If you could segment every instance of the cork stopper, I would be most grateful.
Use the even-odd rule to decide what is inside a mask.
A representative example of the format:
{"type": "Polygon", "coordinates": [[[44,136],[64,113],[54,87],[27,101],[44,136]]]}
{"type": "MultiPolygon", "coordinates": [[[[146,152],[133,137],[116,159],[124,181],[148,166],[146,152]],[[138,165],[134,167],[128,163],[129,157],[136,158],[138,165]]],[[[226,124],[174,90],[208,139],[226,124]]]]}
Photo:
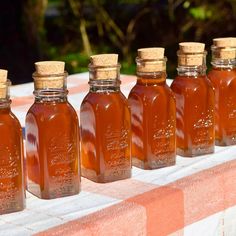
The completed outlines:
{"type": "Polygon", "coordinates": [[[215,50],[214,55],[215,53],[214,57],[216,58],[223,59],[235,59],[236,57],[236,48],[222,48],[215,50]]]}
{"type": "Polygon", "coordinates": [[[5,83],[7,81],[7,77],[8,71],[3,69],[0,69],[0,83],[5,83]]]}
{"type": "Polygon", "coordinates": [[[184,53],[200,53],[204,52],[205,45],[204,43],[192,42],[181,42],[183,43],[179,43],[180,52],[181,50],[184,53]]]}
{"type": "Polygon", "coordinates": [[[205,56],[204,47],[205,49],[205,44],[196,42],[183,42],[178,44],[180,49],[178,52],[178,61],[179,65],[186,66],[199,66],[203,64],[204,54],[205,56]]]}
{"type": "Polygon", "coordinates": [[[236,37],[226,37],[224,38],[217,38],[213,39],[213,44],[214,46],[223,48],[228,47],[236,47],[236,37]]]}
{"type": "Polygon", "coordinates": [[[140,72],[155,72],[164,71],[166,68],[166,58],[164,57],[164,53],[165,49],[160,47],[154,47],[150,48],[144,48],[138,49],[137,67],[137,71],[140,72]]]}
{"type": "Polygon", "coordinates": [[[7,81],[7,77],[8,71],[6,70],[0,69],[0,99],[3,99],[7,97],[8,90],[7,81]]]}
{"type": "Polygon", "coordinates": [[[164,53],[165,49],[160,47],[154,47],[150,48],[144,48],[138,49],[138,57],[141,59],[148,60],[148,59],[152,60],[159,59],[163,59],[164,57],[164,53]]]}
{"type": "Polygon", "coordinates": [[[213,39],[213,48],[212,46],[213,53],[215,58],[224,59],[235,59],[236,57],[236,37],[229,37],[227,38],[217,38],[213,39]]]}
{"type": "Polygon", "coordinates": [[[36,71],[33,76],[35,80],[34,82],[35,84],[35,88],[38,89],[49,89],[47,88],[56,89],[63,88],[64,86],[64,74],[65,62],[59,61],[39,61],[41,62],[36,62],[35,65],[36,71]]]}
{"type": "Polygon", "coordinates": [[[106,79],[116,79],[118,76],[118,72],[117,68],[118,62],[118,54],[97,54],[99,55],[94,55],[90,57],[90,67],[96,67],[95,71],[94,69],[93,79],[101,79],[99,80],[106,79]]]}

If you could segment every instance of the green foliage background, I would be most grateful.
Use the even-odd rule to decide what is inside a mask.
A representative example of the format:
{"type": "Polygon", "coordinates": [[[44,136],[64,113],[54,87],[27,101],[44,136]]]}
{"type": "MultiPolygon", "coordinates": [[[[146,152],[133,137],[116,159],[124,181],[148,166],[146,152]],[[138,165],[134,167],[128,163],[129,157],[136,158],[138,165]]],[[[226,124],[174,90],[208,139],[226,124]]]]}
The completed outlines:
{"type": "MultiPolygon", "coordinates": [[[[68,73],[74,73],[87,71],[90,54],[118,52],[122,66],[121,73],[135,74],[135,60],[137,48],[158,46],[167,48],[165,53],[168,58],[168,76],[173,77],[175,73],[176,63],[176,52],[178,48],[178,42],[185,41],[198,41],[206,43],[206,49],[210,52],[210,46],[212,42],[212,38],[230,36],[236,36],[236,0],[213,1],[199,0],[129,0],[59,0],[27,0],[24,6],[24,24],[27,36],[37,49],[38,59],[61,60],[66,61],[68,73]]],[[[210,57],[208,57],[208,64],[210,65],[210,57]]]]}

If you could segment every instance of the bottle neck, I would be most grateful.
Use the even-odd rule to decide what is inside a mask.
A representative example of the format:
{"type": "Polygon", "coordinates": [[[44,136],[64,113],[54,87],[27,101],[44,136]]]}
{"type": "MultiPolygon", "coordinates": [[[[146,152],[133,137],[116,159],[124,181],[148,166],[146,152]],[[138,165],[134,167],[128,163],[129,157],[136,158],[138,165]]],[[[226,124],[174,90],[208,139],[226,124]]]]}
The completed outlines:
{"type": "Polygon", "coordinates": [[[118,79],[90,79],[89,83],[90,87],[90,92],[102,93],[107,92],[116,92],[120,91],[120,87],[121,81],[118,79]]]}
{"type": "Polygon", "coordinates": [[[91,64],[89,66],[89,78],[90,92],[99,93],[112,92],[116,92],[120,91],[120,83],[121,85],[120,76],[120,64],[108,66],[95,66],[91,64]]]}
{"type": "Polygon", "coordinates": [[[161,58],[149,59],[145,59],[138,57],[136,58],[137,68],[137,84],[142,85],[146,85],[144,86],[151,85],[158,85],[165,84],[166,76],[166,66],[167,58],[165,57],[161,58]]]}
{"type": "Polygon", "coordinates": [[[177,71],[179,76],[192,77],[197,77],[206,75],[206,57],[207,53],[206,51],[198,52],[185,52],[181,50],[178,50],[177,52],[178,60],[178,64],[177,71]]]}
{"type": "Polygon", "coordinates": [[[236,68],[236,48],[232,47],[228,47],[224,48],[222,47],[218,47],[213,45],[211,48],[212,54],[212,59],[211,63],[213,67],[217,68],[226,69],[231,69],[236,68]]]}
{"type": "Polygon", "coordinates": [[[36,72],[33,73],[34,83],[34,89],[35,101],[38,102],[62,102],[67,101],[67,96],[68,92],[67,88],[67,84],[66,80],[67,80],[68,73],[65,71],[64,73],[58,74],[51,74],[45,75],[39,74],[36,72]]]}
{"type": "Polygon", "coordinates": [[[197,77],[206,75],[206,67],[204,65],[198,66],[181,66],[179,65],[177,69],[178,75],[180,76],[193,77],[197,77]]]}
{"type": "Polygon", "coordinates": [[[64,89],[49,89],[45,90],[36,90],[34,91],[35,99],[36,102],[63,102],[67,101],[67,98],[68,90],[64,89]]]}
{"type": "Polygon", "coordinates": [[[0,99],[0,114],[5,113],[9,113],[11,109],[10,107],[11,103],[11,100],[9,99],[0,99]]]}
{"type": "Polygon", "coordinates": [[[236,58],[234,59],[226,59],[214,58],[213,56],[211,63],[214,68],[228,69],[232,69],[236,68],[236,58]]]}
{"type": "Polygon", "coordinates": [[[5,81],[7,82],[0,83],[0,112],[3,113],[9,113],[10,111],[10,107],[11,101],[10,96],[10,92],[9,87],[10,89],[11,81],[9,80],[5,81]]]}
{"type": "Polygon", "coordinates": [[[141,85],[150,86],[160,85],[165,84],[166,78],[166,73],[165,71],[153,72],[141,72],[137,71],[137,84],[141,85]]]}

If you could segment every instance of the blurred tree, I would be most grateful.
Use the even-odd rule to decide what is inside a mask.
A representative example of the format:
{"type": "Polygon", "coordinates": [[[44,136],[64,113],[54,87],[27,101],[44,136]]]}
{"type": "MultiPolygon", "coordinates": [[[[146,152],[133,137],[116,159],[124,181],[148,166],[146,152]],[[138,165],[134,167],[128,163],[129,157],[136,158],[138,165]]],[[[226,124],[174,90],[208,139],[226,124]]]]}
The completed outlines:
{"type": "Polygon", "coordinates": [[[30,46],[35,47],[36,51],[40,58],[42,58],[44,53],[43,49],[45,44],[45,33],[44,24],[45,10],[47,9],[48,1],[49,0],[25,0],[24,4],[23,5],[23,15],[24,31],[25,35],[27,35],[28,42],[30,46]]]}
{"type": "MultiPolygon", "coordinates": [[[[89,0],[85,1],[65,0],[61,9],[64,19],[69,19],[73,22],[77,22],[79,26],[64,32],[73,33],[74,40],[69,43],[70,45],[68,53],[74,50],[80,51],[76,38],[82,38],[83,58],[87,57],[93,53],[109,52],[113,51],[119,53],[123,62],[123,72],[134,73],[134,57],[136,53],[136,49],[140,47],[157,46],[162,46],[166,48],[166,53],[170,60],[168,69],[172,77],[176,66],[176,52],[179,41],[205,41],[209,47],[212,38],[219,35],[235,35],[235,26],[233,26],[233,31],[222,26],[221,32],[215,25],[222,25],[222,19],[227,19],[228,25],[232,27],[230,21],[235,20],[234,12],[235,8],[235,0],[223,1],[216,4],[215,1],[208,1],[192,0],[194,1],[178,0],[159,1],[151,0],[147,1],[141,0],[124,1],[120,0],[115,1],[101,0],[89,0]],[[77,45],[73,48],[73,42],[77,45]]],[[[62,26],[68,29],[77,23],[70,23],[70,26],[62,26]]],[[[72,63],[76,66],[82,66],[78,64],[72,63]]],[[[86,70],[87,63],[84,68],[82,70],[86,70]]]]}
{"type": "MultiPolygon", "coordinates": [[[[135,40],[136,36],[135,27],[137,23],[138,25],[139,20],[147,14],[151,12],[151,11],[150,7],[140,5],[140,10],[135,12],[135,14],[127,20],[127,24],[123,25],[118,25],[105,9],[103,5],[100,4],[98,0],[93,0],[92,2],[95,8],[96,19],[98,31],[103,32],[98,35],[102,38],[106,32],[109,39],[112,43],[114,45],[121,51],[124,58],[126,58],[126,59],[129,64],[132,62],[132,56],[130,52],[132,43],[135,40]]],[[[144,1],[132,1],[134,5],[135,4],[140,4],[144,1]]],[[[119,18],[116,19],[119,20],[119,18]]]]}
{"type": "Polygon", "coordinates": [[[13,83],[20,83],[30,81],[32,81],[32,73],[34,69],[34,62],[45,57],[43,46],[45,41],[43,37],[44,33],[44,15],[47,4],[47,0],[27,0],[23,1],[15,0],[10,1],[3,1],[1,5],[0,24],[0,54],[1,52],[0,62],[1,68],[8,69],[9,77],[13,83]]]}
{"type": "Polygon", "coordinates": [[[161,46],[166,48],[166,54],[168,58],[168,72],[170,77],[174,77],[176,65],[176,52],[179,41],[200,41],[205,42],[208,50],[212,42],[212,38],[226,36],[236,36],[236,0],[224,0],[220,1],[206,0],[116,0],[112,1],[106,0],[13,0],[8,3],[3,1],[0,17],[0,63],[2,67],[8,68],[14,82],[30,81],[33,70],[33,62],[39,60],[64,60],[67,64],[67,70],[72,73],[87,71],[88,59],[92,53],[105,53],[112,52],[119,53],[122,66],[122,73],[135,73],[134,59],[138,48],[143,47],[161,46]]]}
{"type": "Polygon", "coordinates": [[[68,2],[74,16],[75,17],[77,18],[79,25],[79,29],[82,39],[83,44],[83,48],[87,56],[90,56],[92,53],[91,47],[89,39],[86,28],[86,21],[84,17],[84,10],[83,12],[84,5],[84,1],[70,0],[68,0],[68,2]]]}

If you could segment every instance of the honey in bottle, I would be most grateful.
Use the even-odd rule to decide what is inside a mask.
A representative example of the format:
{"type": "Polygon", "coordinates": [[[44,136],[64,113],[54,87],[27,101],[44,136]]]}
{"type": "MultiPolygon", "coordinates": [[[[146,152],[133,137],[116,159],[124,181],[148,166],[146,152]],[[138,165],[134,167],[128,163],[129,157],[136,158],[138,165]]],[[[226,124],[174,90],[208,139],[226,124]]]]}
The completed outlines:
{"type": "Polygon", "coordinates": [[[176,116],[175,99],[173,93],[166,83],[166,57],[164,57],[164,48],[146,48],[138,50],[138,57],[136,58],[137,66],[137,83],[132,89],[129,95],[129,102],[131,110],[132,144],[132,164],[137,167],[144,169],[154,169],[162,167],[174,165],[175,163],[176,149],[176,138],[175,134],[176,130],[176,116]]]}
{"type": "Polygon", "coordinates": [[[176,101],[176,120],[177,152],[178,155],[189,157],[212,153],[214,152],[215,133],[214,132],[214,90],[209,80],[206,75],[206,51],[204,51],[205,44],[202,43],[187,42],[179,44],[180,48],[177,54],[178,56],[178,75],[172,83],[171,88],[175,95],[176,101]]]}
{"type": "Polygon", "coordinates": [[[216,145],[224,146],[236,144],[236,38],[217,38],[213,40],[212,53],[212,68],[208,74],[208,76],[215,90],[215,141],[216,145]]]}
{"type": "Polygon", "coordinates": [[[50,199],[73,195],[79,193],[80,189],[79,148],[79,127],[77,115],[74,109],[70,104],[67,99],[68,90],[66,88],[66,80],[67,74],[64,70],[64,62],[53,61],[35,62],[36,71],[33,75],[34,81],[34,91],[35,99],[34,103],[29,110],[26,116],[26,145],[27,167],[27,188],[29,192],[42,199],[50,199]]]}
{"type": "Polygon", "coordinates": [[[7,70],[0,70],[0,215],[3,214],[15,212],[23,210],[25,207],[25,190],[23,174],[23,146],[22,129],[20,124],[18,120],[15,115],[11,111],[10,107],[11,101],[9,95],[9,87],[11,83],[7,78],[7,70]]]}
{"type": "Polygon", "coordinates": [[[130,148],[131,136],[130,132],[131,124],[130,111],[127,100],[120,90],[120,81],[119,74],[120,66],[118,63],[118,54],[100,54],[98,55],[91,56],[91,62],[89,66],[89,80],[90,90],[84,99],[81,105],[80,115],[81,127],[81,151],[82,175],[90,180],[101,183],[109,182],[124,179],[131,177],[131,152],[130,148]]]}

